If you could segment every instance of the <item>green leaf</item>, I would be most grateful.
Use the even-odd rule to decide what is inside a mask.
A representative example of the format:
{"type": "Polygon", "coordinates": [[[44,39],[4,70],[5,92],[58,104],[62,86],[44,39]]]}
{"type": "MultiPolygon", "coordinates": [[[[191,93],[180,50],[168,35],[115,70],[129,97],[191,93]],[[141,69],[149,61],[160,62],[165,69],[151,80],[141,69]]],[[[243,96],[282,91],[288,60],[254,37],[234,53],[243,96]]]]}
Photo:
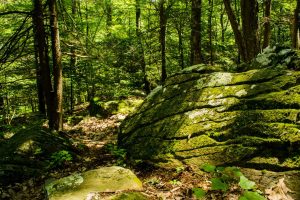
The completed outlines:
{"type": "Polygon", "coordinates": [[[197,199],[201,199],[205,197],[206,193],[205,190],[204,190],[201,188],[194,188],[192,189],[193,193],[197,199]]]}
{"type": "Polygon", "coordinates": [[[244,176],[242,176],[244,175],[240,176],[240,179],[239,184],[241,188],[245,190],[249,190],[254,189],[256,184],[254,183],[256,182],[251,181],[244,176]]]}
{"type": "Polygon", "coordinates": [[[214,172],[215,172],[216,166],[209,164],[204,164],[204,166],[203,164],[201,168],[206,172],[211,172],[209,173],[214,172]]]}
{"type": "Polygon", "coordinates": [[[260,194],[256,192],[255,192],[248,191],[244,192],[242,196],[239,197],[239,200],[266,200],[266,198],[261,195],[260,194]]]}
{"type": "Polygon", "coordinates": [[[221,179],[217,178],[212,178],[211,181],[212,183],[211,190],[222,190],[223,192],[227,191],[229,187],[227,183],[224,183],[221,179]]]}

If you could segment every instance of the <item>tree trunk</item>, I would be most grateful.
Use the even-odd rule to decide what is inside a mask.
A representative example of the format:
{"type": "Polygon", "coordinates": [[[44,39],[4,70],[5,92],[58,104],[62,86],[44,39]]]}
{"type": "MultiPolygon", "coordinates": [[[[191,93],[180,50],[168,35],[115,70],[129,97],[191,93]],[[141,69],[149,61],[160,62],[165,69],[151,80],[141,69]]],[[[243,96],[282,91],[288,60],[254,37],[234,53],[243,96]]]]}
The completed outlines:
{"type": "MultiPolygon", "coordinates": [[[[76,66],[77,59],[76,58],[75,52],[75,48],[73,45],[70,50],[71,55],[70,58],[70,112],[72,115],[74,108],[74,94],[73,79],[74,73],[76,66]]],[[[72,0],[72,16],[74,20],[76,16],[77,4],[77,0],[72,0]]],[[[74,30],[74,25],[71,25],[72,29],[72,32],[76,31],[74,30]]]]}
{"type": "Polygon", "coordinates": [[[259,48],[258,35],[257,33],[258,29],[258,4],[256,0],[241,0],[241,8],[242,28],[242,32],[240,29],[239,24],[233,11],[230,4],[230,0],[223,0],[228,17],[234,33],[235,38],[242,61],[247,62],[251,61],[259,52],[259,48]]]}
{"type": "Polygon", "coordinates": [[[197,64],[202,63],[202,61],[201,56],[202,58],[201,51],[201,22],[202,0],[192,0],[191,19],[191,55],[190,64],[193,65],[197,64]]]}
{"type": "Polygon", "coordinates": [[[53,104],[54,100],[53,96],[51,79],[50,72],[49,62],[48,51],[48,46],[46,40],[46,36],[44,24],[44,17],[43,12],[42,1],[40,0],[33,0],[34,10],[33,22],[36,30],[35,37],[37,41],[38,53],[39,58],[42,82],[44,94],[46,102],[47,109],[47,113],[49,128],[52,129],[54,128],[54,120],[53,122],[54,116],[53,116],[55,109],[54,111],[54,106],[53,104]]]}
{"type": "Polygon", "coordinates": [[[292,47],[296,49],[299,49],[300,45],[300,35],[299,31],[300,27],[300,0],[297,0],[297,4],[296,8],[294,12],[293,31],[292,36],[292,47]]]}
{"type": "Polygon", "coordinates": [[[177,27],[176,25],[176,28],[178,36],[178,44],[179,58],[178,63],[179,61],[179,67],[180,65],[181,69],[184,69],[184,55],[183,40],[183,31],[182,24],[180,21],[177,27]]]}
{"type": "Polygon", "coordinates": [[[213,50],[212,35],[213,34],[212,31],[213,31],[212,28],[212,22],[213,8],[214,4],[213,0],[209,0],[209,6],[208,27],[209,43],[210,61],[209,59],[209,62],[211,66],[213,63],[213,50]]]}
{"type": "Polygon", "coordinates": [[[52,47],[53,70],[54,84],[54,105],[55,109],[54,120],[54,129],[60,131],[62,131],[63,127],[63,122],[62,118],[63,112],[63,86],[62,67],[61,58],[62,60],[60,45],[59,31],[57,14],[56,1],[57,0],[49,0],[50,20],[51,37],[52,47]]]}
{"type": "Polygon", "coordinates": [[[264,28],[263,45],[263,49],[269,46],[270,39],[271,33],[270,19],[271,13],[271,0],[265,0],[264,5],[265,3],[264,7],[265,11],[264,12],[264,16],[265,20],[264,24],[264,28]]]}
{"type": "Polygon", "coordinates": [[[110,30],[112,25],[112,1],[110,0],[105,0],[105,4],[106,20],[106,27],[109,34],[110,34],[110,30]]]}
{"type": "Polygon", "coordinates": [[[140,0],[136,0],[136,37],[137,35],[139,50],[138,48],[139,54],[139,60],[143,74],[144,89],[147,95],[148,94],[149,94],[151,90],[150,86],[150,82],[148,80],[147,75],[145,58],[143,45],[142,42],[142,37],[140,28],[141,20],[141,15],[140,0]]]}
{"type": "MultiPolygon", "coordinates": [[[[41,63],[39,59],[38,48],[38,42],[36,37],[34,37],[34,48],[35,58],[36,76],[36,81],[38,97],[38,105],[39,113],[43,115],[47,114],[46,113],[45,100],[43,90],[42,79],[41,74],[40,63],[41,63]]],[[[34,25],[33,30],[34,35],[38,34],[37,33],[36,28],[34,25]]],[[[34,22],[34,19],[33,20],[34,22]]]]}
{"type": "Polygon", "coordinates": [[[259,46],[258,33],[258,5],[257,0],[241,0],[241,9],[242,29],[243,37],[245,44],[246,50],[246,57],[244,61],[248,62],[255,58],[257,54],[258,54],[260,50],[259,46]]]}
{"type": "Polygon", "coordinates": [[[166,66],[166,31],[167,19],[165,5],[165,0],[160,0],[159,5],[159,10],[160,28],[160,35],[159,35],[161,50],[161,83],[165,83],[164,82],[167,77],[166,66]]]}
{"type": "Polygon", "coordinates": [[[225,41],[225,29],[224,26],[225,28],[224,23],[224,11],[226,10],[223,10],[223,4],[221,4],[221,9],[220,18],[221,32],[221,42],[224,43],[225,41]]]}

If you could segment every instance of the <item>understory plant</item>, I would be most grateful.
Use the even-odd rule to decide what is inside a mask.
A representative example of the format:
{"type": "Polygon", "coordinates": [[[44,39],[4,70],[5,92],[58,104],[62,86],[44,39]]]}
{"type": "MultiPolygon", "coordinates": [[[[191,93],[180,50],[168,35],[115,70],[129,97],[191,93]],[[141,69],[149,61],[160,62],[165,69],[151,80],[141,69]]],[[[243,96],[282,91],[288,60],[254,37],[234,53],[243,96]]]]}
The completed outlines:
{"type": "MultiPolygon", "coordinates": [[[[213,165],[207,164],[205,164],[201,166],[202,170],[211,174],[212,174],[212,178],[210,179],[211,185],[210,191],[211,190],[216,191],[221,191],[222,193],[226,193],[232,185],[238,185],[240,189],[242,192],[241,197],[240,195],[239,200],[266,200],[266,199],[263,195],[262,197],[262,192],[258,190],[256,184],[252,181],[245,177],[238,167],[217,167],[213,165]]],[[[205,197],[206,193],[206,191],[201,188],[194,188],[193,190],[193,194],[195,195],[197,199],[201,199],[205,197]]]]}

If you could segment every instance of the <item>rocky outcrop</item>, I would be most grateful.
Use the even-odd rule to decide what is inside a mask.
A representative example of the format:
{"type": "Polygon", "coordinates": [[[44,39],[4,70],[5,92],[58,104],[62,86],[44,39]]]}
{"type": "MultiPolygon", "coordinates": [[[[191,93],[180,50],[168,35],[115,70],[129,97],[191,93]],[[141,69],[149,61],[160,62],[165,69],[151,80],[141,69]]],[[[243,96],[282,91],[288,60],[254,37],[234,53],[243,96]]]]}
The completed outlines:
{"type": "MultiPolygon", "coordinates": [[[[45,186],[49,199],[50,200],[64,200],[68,199],[73,200],[94,199],[92,197],[102,192],[114,192],[119,191],[134,190],[138,191],[142,190],[142,183],[130,170],[115,166],[111,167],[104,167],[97,169],[88,171],[81,174],[76,174],[56,180],[52,181],[48,181],[45,186]]],[[[141,196],[143,195],[132,193],[134,194],[123,194],[123,198],[116,196],[110,199],[134,199],[126,196],[141,196]]],[[[104,197],[101,197],[102,200],[104,197]]]]}
{"type": "Polygon", "coordinates": [[[157,87],[146,99],[137,112],[126,119],[121,126],[119,136],[119,145],[127,150],[129,155],[134,159],[150,160],[167,164],[178,165],[186,164],[199,166],[204,163],[209,163],[217,165],[228,164],[266,169],[273,169],[280,170],[300,168],[300,154],[299,150],[300,142],[300,72],[292,69],[296,59],[291,59],[282,64],[271,62],[273,66],[266,65],[261,69],[254,69],[238,73],[223,72],[219,69],[204,65],[192,66],[168,78],[163,86],[157,87]]]}
{"type": "Polygon", "coordinates": [[[49,130],[34,126],[31,128],[24,128],[20,130],[16,133],[12,133],[11,137],[5,140],[0,142],[0,185],[7,185],[16,182],[25,180],[25,179],[34,177],[42,174],[49,169],[49,163],[53,154],[63,150],[67,150],[71,153],[73,149],[69,140],[57,134],[49,132],[49,130]]]}

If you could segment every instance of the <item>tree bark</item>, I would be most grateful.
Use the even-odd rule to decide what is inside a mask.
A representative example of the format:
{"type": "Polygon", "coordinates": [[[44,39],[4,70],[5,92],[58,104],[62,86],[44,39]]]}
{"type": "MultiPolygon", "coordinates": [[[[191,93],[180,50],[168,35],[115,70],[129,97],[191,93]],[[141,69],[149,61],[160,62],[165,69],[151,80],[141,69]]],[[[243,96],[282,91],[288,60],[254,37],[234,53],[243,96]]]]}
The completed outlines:
{"type": "Polygon", "coordinates": [[[48,46],[46,40],[46,36],[44,24],[44,16],[43,12],[42,1],[40,0],[33,0],[34,9],[33,18],[33,23],[35,27],[36,31],[35,36],[37,43],[39,61],[41,73],[41,77],[43,88],[47,109],[47,113],[49,128],[52,129],[54,128],[54,106],[53,104],[54,100],[53,96],[51,79],[48,52],[48,46]]]}
{"type": "Polygon", "coordinates": [[[213,32],[212,34],[213,29],[212,26],[212,22],[213,8],[214,4],[213,0],[209,0],[209,14],[208,19],[209,17],[208,24],[208,28],[209,42],[209,46],[210,58],[209,62],[211,66],[213,63],[213,47],[212,36],[213,32]]]}
{"type": "Polygon", "coordinates": [[[162,82],[163,84],[167,77],[166,66],[166,33],[167,19],[165,5],[165,0],[160,0],[159,5],[159,11],[160,29],[160,33],[159,37],[161,49],[161,84],[162,82]]]}
{"type": "Polygon", "coordinates": [[[297,4],[296,8],[294,12],[293,31],[292,36],[292,47],[296,49],[299,49],[300,45],[300,32],[299,34],[300,28],[300,0],[297,0],[297,4]]]}
{"type": "Polygon", "coordinates": [[[136,0],[136,35],[138,40],[138,44],[139,60],[141,67],[143,75],[144,91],[145,89],[146,94],[149,94],[151,90],[150,85],[150,81],[149,83],[147,75],[145,57],[144,50],[142,42],[141,27],[140,28],[141,20],[141,15],[140,0],[136,0]]]}
{"type": "Polygon", "coordinates": [[[271,0],[265,0],[264,3],[264,10],[265,8],[264,16],[265,20],[264,25],[264,30],[263,45],[263,49],[269,46],[270,39],[271,33],[270,16],[271,18],[271,0]]]}
{"type": "MultiPolygon", "coordinates": [[[[38,52],[38,42],[36,36],[34,39],[34,46],[35,58],[36,76],[36,81],[38,97],[38,105],[39,113],[43,115],[47,114],[46,113],[45,100],[43,90],[42,80],[41,73],[40,64],[38,52]]],[[[37,34],[34,26],[33,30],[35,35],[37,34]]]]}
{"type": "MultiPolygon", "coordinates": [[[[77,59],[76,58],[76,53],[74,45],[73,44],[70,50],[71,55],[70,56],[70,112],[72,115],[74,108],[74,92],[73,79],[74,73],[76,66],[77,59]]],[[[75,19],[77,10],[77,0],[72,0],[72,15],[73,19],[75,19]]],[[[72,29],[72,33],[73,32],[75,31],[74,26],[75,25],[71,25],[72,29]]]]}
{"type": "Polygon", "coordinates": [[[54,129],[58,131],[62,131],[63,127],[63,122],[62,118],[63,114],[63,84],[62,65],[61,58],[62,60],[60,45],[59,31],[57,13],[56,0],[49,0],[50,19],[51,41],[53,65],[54,88],[54,105],[55,109],[54,120],[54,129]]]}
{"type": "Polygon", "coordinates": [[[245,43],[246,51],[246,57],[244,61],[248,62],[255,58],[257,54],[258,54],[260,50],[259,46],[258,33],[258,4],[257,0],[241,0],[241,10],[242,28],[243,38],[245,43]]]}
{"type": "Polygon", "coordinates": [[[201,46],[201,24],[202,0],[192,0],[191,19],[191,53],[190,64],[193,65],[197,64],[202,63],[201,46]]]}
{"type": "Polygon", "coordinates": [[[240,30],[239,24],[233,11],[230,4],[230,0],[223,0],[228,17],[234,33],[235,38],[242,61],[247,62],[251,61],[259,52],[259,43],[257,31],[258,31],[258,5],[257,0],[241,0],[241,10],[242,26],[242,30],[240,30]]]}

